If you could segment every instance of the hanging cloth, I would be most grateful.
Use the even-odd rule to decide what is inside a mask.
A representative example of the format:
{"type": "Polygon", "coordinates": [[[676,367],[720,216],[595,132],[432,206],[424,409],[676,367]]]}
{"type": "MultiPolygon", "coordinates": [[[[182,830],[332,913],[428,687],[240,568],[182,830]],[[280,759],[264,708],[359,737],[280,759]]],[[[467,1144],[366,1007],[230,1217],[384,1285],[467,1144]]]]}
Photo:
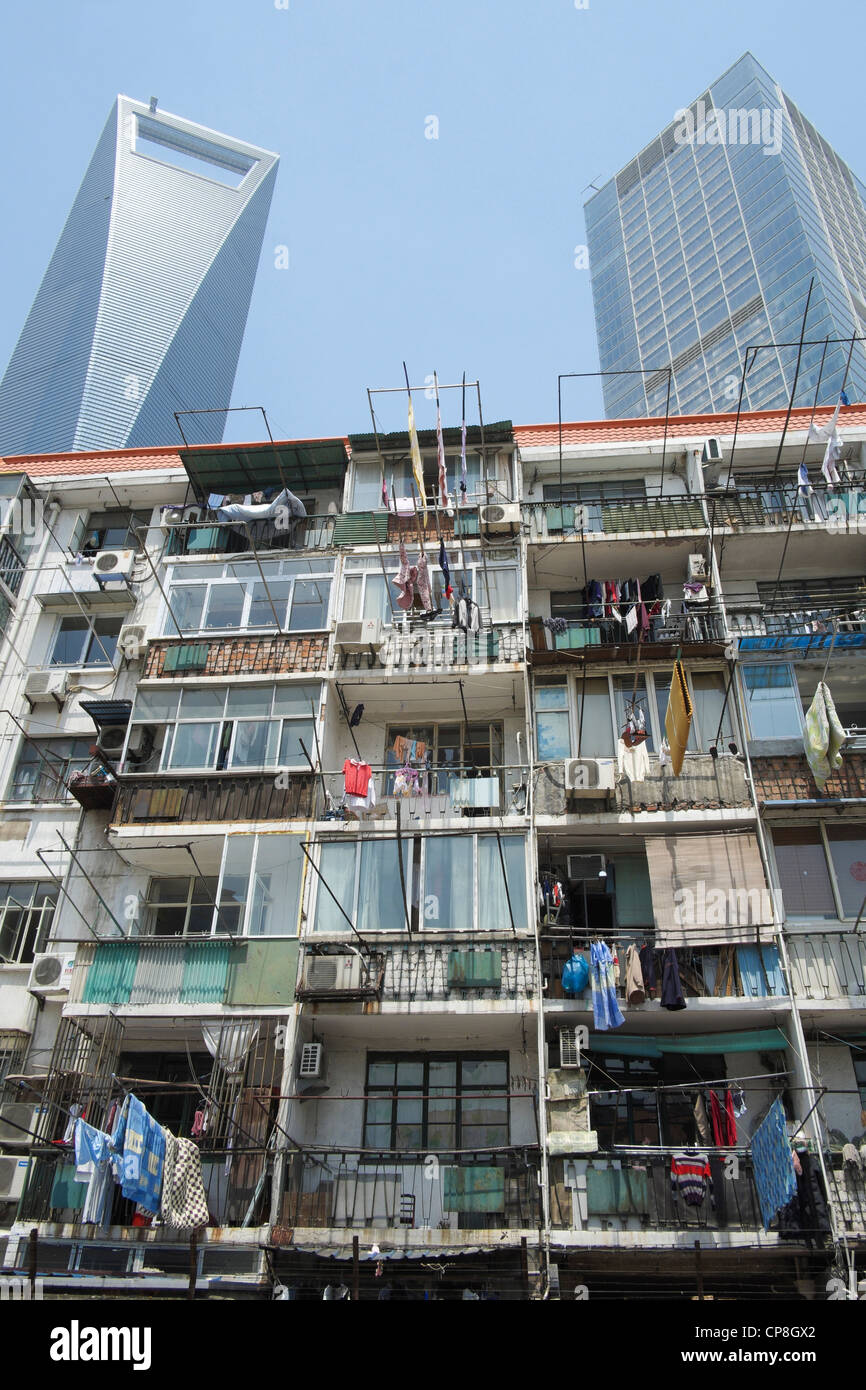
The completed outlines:
{"type": "Polygon", "coordinates": [[[444,441],[442,431],[441,414],[437,395],[437,422],[436,426],[437,436],[437,454],[438,474],[439,504],[444,512],[451,506],[447,488],[447,477],[444,441]]]}
{"type": "Polygon", "coordinates": [[[693,1110],[696,1128],[699,1140],[705,1144],[710,1144],[710,1128],[703,1095],[699,1092],[695,1100],[693,1110]]]}
{"type": "Polygon", "coordinates": [[[449,566],[445,548],[444,539],[440,540],[439,559],[439,565],[443,578],[445,597],[450,600],[453,594],[453,589],[451,583],[449,566]]]}
{"type": "Polygon", "coordinates": [[[693,1207],[702,1205],[706,1197],[711,1174],[708,1153],[690,1147],[673,1155],[671,1162],[671,1190],[674,1201],[681,1195],[686,1205],[693,1207]]]}
{"type": "Polygon", "coordinates": [[[670,751],[670,758],[673,775],[678,777],[681,773],[693,715],[693,709],[681,661],[676,661],[673,671],[668,704],[665,720],[665,732],[670,751]]]}
{"type": "Polygon", "coordinates": [[[730,1147],[736,1145],[737,1139],[736,1123],[733,1111],[733,1099],[729,1089],[721,1102],[716,1090],[711,1090],[710,1094],[713,1143],[719,1147],[730,1147]]]}
{"type": "Polygon", "coordinates": [[[663,957],[661,994],[660,998],[661,1006],[671,1011],[683,1010],[687,1007],[683,996],[678,967],[676,952],[673,948],[669,948],[664,951],[663,957]]]}
{"type": "Polygon", "coordinates": [[[416,573],[417,592],[425,612],[430,612],[433,608],[432,595],[428,561],[426,555],[422,554],[419,558],[416,573]]]}
{"type": "Polygon", "coordinates": [[[639,952],[635,944],[631,943],[627,949],[626,958],[626,997],[629,1004],[633,1005],[642,1004],[646,998],[646,993],[639,952]]]}
{"type": "Polygon", "coordinates": [[[594,942],[591,947],[591,982],[594,1024],[597,1031],[604,1031],[621,1026],[625,1021],[617,1002],[613,976],[613,960],[610,950],[604,942],[594,942]]]}
{"type": "Polygon", "coordinates": [[[807,464],[804,462],[799,465],[797,478],[798,486],[798,494],[803,499],[807,499],[812,495],[812,491],[807,464]]]}
{"type": "Polygon", "coordinates": [[[392,581],[399,592],[396,605],[406,612],[411,608],[415,590],[415,581],[417,577],[417,568],[410,564],[404,541],[400,540],[399,553],[400,566],[392,581]]]}
{"type": "Polygon", "coordinates": [[[198,1147],[191,1139],[175,1137],[170,1131],[166,1131],[166,1149],[165,1168],[161,1204],[161,1214],[165,1226],[170,1229],[194,1229],[207,1224],[209,1220],[208,1204],[202,1177],[201,1157],[198,1147]]]}
{"type": "Polygon", "coordinates": [[[765,1118],[752,1134],[751,1145],[753,1172],[765,1230],[779,1210],[797,1194],[797,1182],[794,1171],[784,1112],[781,1101],[777,1099],[770,1108],[765,1118]]]}
{"type": "Polygon", "coordinates": [[[415,421],[414,411],[411,393],[409,393],[408,410],[408,426],[412,472],[418,495],[418,503],[426,525],[427,508],[423,474],[423,466],[415,421]]]}
{"type": "Polygon", "coordinates": [[[827,780],[842,763],[842,748],[847,738],[847,734],[838,717],[829,687],[822,681],[818,687],[805,719],[804,745],[807,760],[818,789],[823,792],[827,780]]]}

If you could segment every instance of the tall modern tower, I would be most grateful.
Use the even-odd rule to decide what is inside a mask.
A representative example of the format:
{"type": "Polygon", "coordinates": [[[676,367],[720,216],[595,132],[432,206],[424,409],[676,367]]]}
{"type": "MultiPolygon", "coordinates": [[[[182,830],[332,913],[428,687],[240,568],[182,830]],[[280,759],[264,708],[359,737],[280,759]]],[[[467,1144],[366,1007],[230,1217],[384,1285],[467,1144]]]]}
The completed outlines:
{"type": "MultiPolygon", "coordinates": [[[[609,418],[664,414],[668,367],[672,368],[671,413],[736,410],[745,349],[759,343],[797,343],[811,277],[815,277],[805,337],[819,344],[804,350],[796,391],[796,405],[813,403],[821,364],[820,404],[835,399],[844,377],[848,346],[822,346],[826,337],[843,339],[866,333],[866,188],[751,55],[744,55],[688,109],[673,113],[671,124],[586,203],[585,214],[601,371],[647,370],[647,374],[603,377],[605,409],[609,418]]],[[[755,410],[786,405],[793,385],[797,346],[759,351],[746,377],[743,408],[755,410]]],[[[849,398],[864,399],[866,356],[863,343],[855,344],[847,387],[849,398]]]]}
{"type": "MultiPolygon", "coordinates": [[[[143,446],[180,442],[173,411],[226,407],[229,403],[278,165],[276,155],[121,96],[111,111],[0,386],[0,455],[143,446]]],[[[186,417],[183,430],[198,443],[221,440],[225,416],[215,414],[186,417]]]]}

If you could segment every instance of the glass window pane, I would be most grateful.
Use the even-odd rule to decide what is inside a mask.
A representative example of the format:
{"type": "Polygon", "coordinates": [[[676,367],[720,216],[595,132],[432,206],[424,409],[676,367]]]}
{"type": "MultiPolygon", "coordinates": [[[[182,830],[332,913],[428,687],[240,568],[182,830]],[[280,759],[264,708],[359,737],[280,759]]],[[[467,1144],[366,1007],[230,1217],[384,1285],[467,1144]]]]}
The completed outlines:
{"type": "Polygon", "coordinates": [[[133,717],[133,721],[167,720],[173,718],[177,711],[180,692],[176,690],[159,691],[155,690],[139,690],[136,695],[133,717]]]}
{"type": "Polygon", "coordinates": [[[464,1087],[482,1085],[506,1092],[508,1086],[508,1064],[505,1059],[487,1058],[465,1059],[461,1059],[461,1082],[464,1087]]]}
{"type": "Polygon", "coordinates": [[[567,683],[563,682],[555,685],[537,685],[535,691],[535,698],[536,708],[540,710],[563,710],[568,708],[568,698],[567,683]]]}
{"type": "Polygon", "coordinates": [[[277,761],[281,767],[309,766],[301,745],[302,743],[315,763],[316,751],[313,735],[313,720],[285,720],[283,725],[277,761]]]}
{"type": "Polygon", "coordinates": [[[608,682],[605,677],[577,681],[577,707],[576,736],[579,744],[577,756],[588,757],[612,756],[615,748],[612,728],[608,682]]]}
{"type": "Polygon", "coordinates": [[[322,844],[319,865],[321,877],[317,877],[316,896],[315,930],[325,932],[343,932],[349,929],[345,918],[339,910],[331,895],[336,898],[349,920],[353,921],[356,850],[356,844],[338,842],[326,842],[322,844]]]}
{"type": "Polygon", "coordinates": [[[473,924],[473,845],[472,836],[455,836],[429,837],[425,843],[425,865],[423,902],[423,925],[429,929],[470,930],[473,924]]]}
{"type": "Polygon", "coordinates": [[[56,638],[51,659],[52,664],[65,665],[80,664],[83,660],[89,635],[89,624],[85,618],[63,618],[56,638]]]}
{"type": "Polygon", "coordinates": [[[273,695],[273,686],[234,687],[229,689],[226,708],[226,712],[229,717],[258,716],[265,718],[270,715],[273,695]]]}
{"type": "Polygon", "coordinates": [[[218,688],[214,689],[183,689],[179,715],[180,720],[208,717],[216,719],[222,716],[224,709],[226,694],[225,689],[218,688]]]}
{"type": "Polygon", "coordinates": [[[205,584],[181,585],[172,585],[170,593],[170,602],[171,612],[166,613],[164,632],[169,635],[176,635],[177,630],[172,614],[183,632],[195,632],[200,629],[203,608],[207,590],[205,584]]]}
{"type": "Polygon", "coordinates": [[[241,835],[228,838],[225,852],[222,882],[219,901],[219,912],[217,931],[237,934],[243,927],[243,910],[246,902],[255,837],[241,835]]]}
{"type": "Polygon", "coordinates": [[[289,631],[317,630],[326,627],[328,603],[330,590],[330,580],[296,580],[294,594],[292,599],[289,631]]]}
{"type": "Polygon", "coordinates": [[[262,767],[275,765],[276,752],[280,729],[280,721],[272,721],[262,722],[246,719],[238,721],[235,725],[233,744],[230,761],[230,767],[262,767]]]}
{"type": "Polygon", "coordinates": [[[206,629],[232,629],[241,627],[246,590],[245,586],[235,582],[220,582],[211,586],[206,613],[205,625],[206,629]]]}
{"type": "Polygon", "coordinates": [[[780,827],[774,830],[773,839],[785,910],[788,917],[806,916],[829,919],[837,916],[824,849],[817,829],[789,829],[780,827]]]}
{"type": "Polygon", "coordinates": [[[510,929],[512,917],[515,929],[527,928],[525,853],[523,836],[478,836],[478,929],[510,929]]]}
{"type": "Polygon", "coordinates": [[[422,1087],[424,1080],[424,1061],[402,1061],[397,1064],[397,1086],[405,1086],[422,1087]]]}
{"type": "Polygon", "coordinates": [[[297,935],[300,889],[305,858],[301,846],[303,837],[295,835],[261,835],[258,840],[248,932],[250,936],[297,935]]]}
{"type": "Polygon", "coordinates": [[[553,713],[537,712],[536,720],[537,757],[541,761],[552,761],[565,760],[571,757],[571,746],[568,713],[553,713]]]}
{"type": "MultiPolygon", "coordinates": [[[[359,931],[392,930],[405,930],[406,923],[398,857],[398,843],[395,838],[377,841],[367,840],[361,845],[357,927],[359,931]]],[[[402,844],[403,871],[411,910],[410,841],[404,840],[402,844]]]]}
{"type": "Polygon", "coordinates": [[[252,585],[252,596],[248,622],[248,627],[285,627],[285,619],[292,581],[285,579],[278,580],[269,578],[266,586],[260,581],[252,585]],[[274,609],[277,615],[275,620],[274,609]]]}
{"type": "MultiPolygon", "coordinates": [[[[634,690],[634,709],[636,714],[643,713],[647,734],[646,746],[648,751],[654,751],[654,739],[652,731],[652,719],[645,681],[639,677],[635,691],[634,676],[614,678],[614,690],[617,730],[617,738],[621,735],[627,719],[627,712],[632,706],[632,698],[634,690]]],[[[588,754],[589,750],[583,750],[588,754]]]]}
{"type": "Polygon", "coordinates": [[[274,702],[273,711],[275,715],[309,715],[311,711],[311,701],[316,708],[319,701],[321,687],[317,684],[293,684],[277,686],[274,693],[274,702]]]}
{"type": "Polygon", "coordinates": [[[742,670],[745,701],[751,736],[755,739],[800,737],[802,712],[797,689],[789,664],[779,665],[745,666],[742,670]]]}
{"type": "Polygon", "coordinates": [[[846,827],[828,828],[830,849],[845,916],[856,918],[860,912],[866,895],[866,827],[860,825],[846,827]]]}
{"type": "Polygon", "coordinates": [[[191,723],[175,725],[174,735],[169,763],[170,768],[205,768],[213,766],[218,735],[221,726],[217,723],[191,723]]]}
{"type": "Polygon", "coordinates": [[[378,1062],[370,1062],[368,1069],[368,1085],[394,1085],[396,1070],[394,1062],[378,1062]]]}

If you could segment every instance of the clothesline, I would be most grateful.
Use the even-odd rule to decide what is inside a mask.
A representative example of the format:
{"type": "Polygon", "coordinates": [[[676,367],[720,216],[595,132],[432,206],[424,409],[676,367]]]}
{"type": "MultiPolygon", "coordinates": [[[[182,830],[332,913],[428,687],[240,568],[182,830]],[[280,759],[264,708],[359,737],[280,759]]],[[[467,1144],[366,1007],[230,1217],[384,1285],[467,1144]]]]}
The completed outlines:
{"type": "MultiPolygon", "coordinates": [[[[701,1079],[691,1082],[674,1083],[626,1087],[614,1087],[606,1089],[592,1089],[585,1092],[586,1096],[600,1096],[612,1094],[654,1093],[670,1091],[678,1092],[690,1089],[704,1089],[722,1086],[730,1086],[737,1087],[748,1081],[769,1081],[792,1075],[790,1070],[780,1072],[757,1074],[746,1076],[725,1077],[712,1080],[701,1079]]],[[[811,1087],[799,1087],[786,1085],[785,1090],[811,1090],[811,1087]]],[[[605,1070],[589,1059],[588,1064],[590,1068],[594,1067],[599,1070],[605,1070]]]]}

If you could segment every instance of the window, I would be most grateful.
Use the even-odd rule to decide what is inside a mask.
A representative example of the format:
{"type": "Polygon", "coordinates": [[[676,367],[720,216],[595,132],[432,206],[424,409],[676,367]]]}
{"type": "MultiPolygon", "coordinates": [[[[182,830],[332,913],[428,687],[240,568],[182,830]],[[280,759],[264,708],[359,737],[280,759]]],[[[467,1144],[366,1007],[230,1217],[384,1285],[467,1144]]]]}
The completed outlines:
{"type": "Polygon", "coordinates": [[[134,152],[236,189],[259,160],[231,148],[175,128],[164,122],[137,113],[134,152]]]}
{"type": "MultiPolygon", "coordinates": [[[[406,902],[412,927],[459,932],[510,929],[512,915],[516,930],[527,928],[525,842],[522,836],[463,835],[405,837],[402,842],[406,902]]],[[[323,841],[320,847],[319,870],[331,893],[317,884],[314,930],[318,932],[348,931],[347,916],[359,932],[405,930],[406,916],[395,839],[357,841],[323,841]]]]}
{"type": "Polygon", "coordinates": [[[262,560],[260,573],[258,565],[245,560],[213,565],[198,564],[173,568],[169,585],[170,612],[166,612],[163,628],[165,635],[176,635],[175,619],[183,632],[227,632],[257,630],[293,632],[320,630],[327,627],[333,560],[307,559],[262,560]]]}
{"type": "Polygon", "coordinates": [[[80,615],[61,618],[51,657],[51,664],[57,666],[113,666],[118,636],[123,620],[119,618],[100,617],[90,618],[80,615]]]}
{"type": "Polygon", "coordinates": [[[249,770],[256,768],[309,766],[303,748],[314,757],[314,708],[318,707],[321,685],[295,683],[288,685],[213,687],[186,687],[181,690],[139,690],[132,715],[130,743],[137,742],[137,726],[149,727],[155,752],[146,764],[138,756],[126,758],[124,771],[249,770]]]}
{"type": "Polygon", "coordinates": [[[827,836],[832,866],[835,877],[844,917],[857,919],[866,898],[866,826],[862,825],[827,826],[827,836]]]}
{"type": "Polygon", "coordinates": [[[151,879],[143,907],[143,931],[155,936],[296,936],[304,855],[300,836],[279,834],[229,835],[222,841],[220,872],[202,877],[171,876],[151,879]]]}
{"type": "Polygon", "coordinates": [[[131,549],[137,551],[142,548],[142,542],[137,533],[139,529],[147,530],[151,520],[151,511],[133,511],[118,510],[93,513],[86,519],[82,519],[76,528],[70,548],[74,553],[79,552],[86,556],[92,556],[102,550],[118,550],[131,549]]]}
{"type": "Polygon", "coordinates": [[[800,737],[802,725],[802,709],[790,666],[786,662],[778,665],[745,666],[742,671],[745,702],[751,736],[755,739],[800,737]]]}
{"type": "Polygon", "coordinates": [[[834,920],[837,915],[823,841],[818,827],[792,828],[779,827],[773,830],[773,840],[786,917],[814,917],[834,920]]]}
{"type": "Polygon", "coordinates": [[[23,1069],[24,1061],[26,1056],[29,1038],[26,1034],[10,1030],[0,1032],[0,1095],[2,1095],[5,1079],[8,1075],[17,1073],[23,1069]]]}
{"type": "Polygon", "coordinates": [[[466,724],[392,725],[387,728],[385,766],[389,771],[385,794],[393,795],[393,773],[389,770],[401,768],[405,758],[398,757],[395,747],[399,737],[424,746],[425,754],[410,761],[415,766],[429,768],[429,789],[432,794],[448,793],[450,789],[450,775],[461,768],[490,776],[503,765],[503,727],[501,723],[466,724]]]}
{"type": "Polygon", "coordinates": [[[369,1053],[367,1063],[364,1145],[365,1149],[427,1152],[501,1148],[509,1144],[509,1080],[507,1055],[493,1053],[466,1055],[444,1054],[410,1054],[388,1055],[369,1053]]]}
{"type": "Polygon", "coordinates": [[[699,1142],[694,1111],[695,1095],[694,1082],[702,1078],[717,1081],[727,1075],[724,1056],[671,1053],[660,1059],[614,1056],[594,1052],[589,1055],[588,1087],[600,1093],[592,1098],[591,1122],[598,1135],[600,1149],[608,1150],[617,1145],[663,1145],[671,1147],[689,1146],[699,1142]],[[682,1092],[675,1089],[678,1083],[685,1084],[682,1092]]]}
{"type": "Polygon", "coordinates": [[[44,949],[49,935],[58,892],[55,884],[46,882],[0,881],[0,962],[24,964],[32,962],[34,954],[44,949]]]}
{"type": "MultiPolygon", "coordinates": [[[[383,510],[382,497],[382,470],[379,462],[360,462],[355,466],[351,510],[356,511],[383,510]]],[[[388,460],[386,464],[386,483],[389,497],[410,498],[417,493],[410,461],[406,458],[398,460],[388,460]]],[[[480,454],[467,451],[466,502],[471,504],[486,501],[487,490],[484,484],[480,454]]],[[[422,454],[423,473],[426,497],[431,506],[438,501],[438,460],[436,454],[422,454]]],[[[461,478],[461,461],[459,453],[451,453],[446,450],[446,465],[449,493],[452,500],[461,501],[464,496],[459,490],[461,478]]],[[[492,483],[497,475],[495,464],[488,463],[487,476],[492,483]]]]}
{"type": "Polygon", "coordinates": [[[86,770],[92,760],[92,739],[67,737],[55,739],[24,740],[6,798],[11,802],[59,802],[71,799],[67,786],[69,779],[73,773],[86,770]]]}
{"type": "Polygon", "coordinates": [[[571,747],[569,725],[568,682],[564,681],[537,683],[535,691],[535,714],[537,758],[542,761],[567,760],[571,755],[571,747]]]}
{"type": "MultiPolygon", "coordinates": [[[[479,606],[486,624],[515,623],[521,621],[520,579],[516,563],[494,565],[488,559],[486,572],[477,551],[461,550],[459,544],[449,543],[446,547],[452,586],[456,595],[464,581],[468,593],[479,606]]],[[[342,619],[380,618],[385,624],[402,621],[405,615],[396,605],[397,591],[390,580],[397,571],[397,557],[392,556],[384,559],[389,582],[387,589],[379,558],[355,557],[346,560],[342,607],[342,619]]],[[[452,610],[446,597],[443,577],[432,548],[428,556],[433,604],[441,612],[437,622],[451,625],[452,610]]]]}
{"type": "Polygon", "coordinates": [[[564,502],[562,522],[568,528],[575,526],[580,529],[580,517],[575,518],[576,507],[568,504],[582,504],[583,530],[599,532],[604,529],[603,504],[633,500],[644,500],[646,496],[646,485],[643,479],[577,483],[549,484],[543,484],[543,497],[546,502],[564,502]]]}

